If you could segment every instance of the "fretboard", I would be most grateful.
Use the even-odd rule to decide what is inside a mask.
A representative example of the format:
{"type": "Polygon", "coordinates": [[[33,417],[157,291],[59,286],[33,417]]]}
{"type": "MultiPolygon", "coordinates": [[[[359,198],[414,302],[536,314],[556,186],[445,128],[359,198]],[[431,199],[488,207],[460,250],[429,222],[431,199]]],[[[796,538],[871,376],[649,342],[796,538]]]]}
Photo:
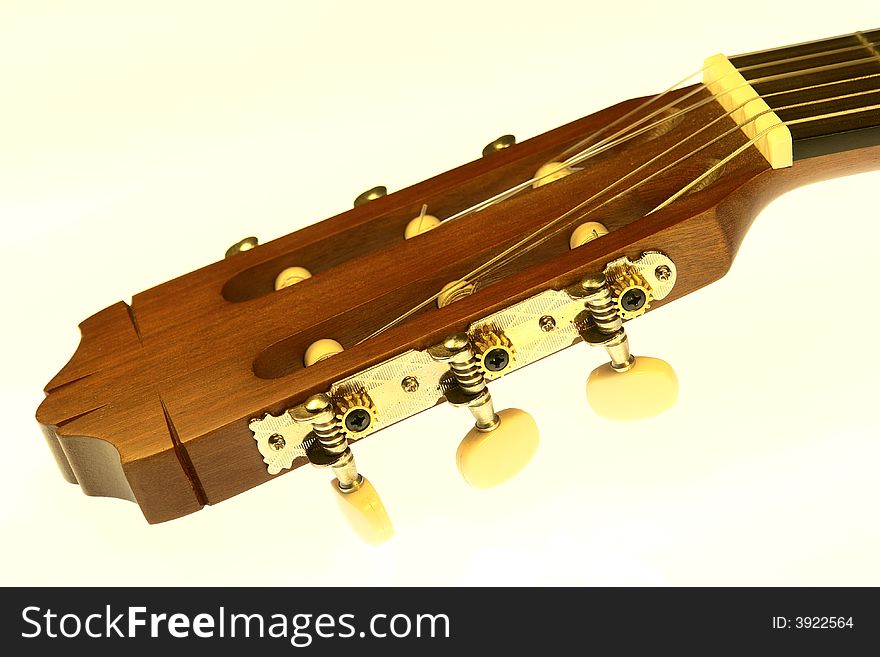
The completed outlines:
{"type": "Polygon", "coordinates": [[[880,29],[781,48],[731,57],[730,61],[791,130],[792,142],[794,160],[880,144],[880,29]]]}

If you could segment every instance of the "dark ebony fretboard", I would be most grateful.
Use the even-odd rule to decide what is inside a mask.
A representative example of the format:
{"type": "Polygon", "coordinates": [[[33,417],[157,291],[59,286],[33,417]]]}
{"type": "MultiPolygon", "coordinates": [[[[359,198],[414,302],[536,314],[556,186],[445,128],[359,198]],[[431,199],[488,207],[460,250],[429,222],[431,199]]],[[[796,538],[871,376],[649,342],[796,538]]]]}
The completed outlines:
{"type": "Polygon", "coordinates": [[[793,139],[793,155],[795,160],[825,154],[880,144],[880,29],[777,49],[735,56],[729,59],[784,122],[833,114],[837,115],[788,125],[793,139]]]}

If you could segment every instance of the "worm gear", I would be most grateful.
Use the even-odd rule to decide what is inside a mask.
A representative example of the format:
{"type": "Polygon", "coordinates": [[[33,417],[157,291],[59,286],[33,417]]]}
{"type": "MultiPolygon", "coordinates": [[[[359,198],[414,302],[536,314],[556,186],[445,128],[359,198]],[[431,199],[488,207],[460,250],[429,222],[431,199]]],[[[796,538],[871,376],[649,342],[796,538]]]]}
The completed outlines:
{"type": "Polygon", "coordinates": [[[636,267],[629,264],[622,264],[613,267],[606,271],[606,275],[614,304],[621,319],[628,320],[642,315],[650,308],[650,302],[654,299],[651,287],[636,267]]]}
{"type": "Polygon", "coordinates": [[[339,427],[346,435],[349,441],[356,441],[376,428],[377,420],[377,414],[376,409],[368,393],[361,390],[351,390],[342,393],[334,399],[337,411],[336,416],[339,427]]]}
{"type": "Polygon", "coordinates": [[[510,369],[515,359],[515,351],[511,342],[501,329],[493,325],[483,325],[472,331],[471,338],[477,362],[487,379],[497,378],[510,369]]]}

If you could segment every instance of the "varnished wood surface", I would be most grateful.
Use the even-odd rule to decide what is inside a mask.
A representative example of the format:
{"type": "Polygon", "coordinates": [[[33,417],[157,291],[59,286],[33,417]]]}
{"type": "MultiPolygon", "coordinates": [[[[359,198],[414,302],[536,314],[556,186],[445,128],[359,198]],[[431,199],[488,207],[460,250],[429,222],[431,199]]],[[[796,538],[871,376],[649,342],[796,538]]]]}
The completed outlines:
{"type": "MultiPolygon", "coordinates": [[[[298,367],[304,347],[318,337],[334,337],[349,346],[536,225],[646,160],[646,143],[638,142],[590,161],[589,174],[571,177],[403,243],[403,226],[427,201],[430,210],[442,216],[532,174],[541,163],[572,142],[637,105],[632,100],[605,111],[225,261],[217,263],[135,296],[130,307],[118,303],[83,323],[83,342],[72,360],[47,387],[47,397],[37,415],[55,446],[64,448],[62,463],[87,493],[136,498],[149,522],[168,520],[230,497],[269,479],[246,422],[267,411],[277,413],[337,380],[411,348],[424,348],[489,313],[544,290],[564,286],[621,254],[636,256],[645,249],[661,249],[676,261],[680,281],[666,303],[716,280],[726,272],[755,214],[773,197],[799,184],[876,167],[880,148],[809,159],[788,170],[770,171],[759,154],[751,152],[736,161],[716,184],[644,219],[635,219],[694,177],[692,171],[669,177],[611,208],[601,217],[614,232],[576,251],[567,251],[567,232],[517,264],[522,270],[443,310],[432,310],[308,370],[298,367]],[[282,267],[295,264],[311,268],[315,277],[279,293],[271,293],[271,282],[282,267]]],[[[728,151],[743,138],[738,134],[718,147],[728,151]]]]}

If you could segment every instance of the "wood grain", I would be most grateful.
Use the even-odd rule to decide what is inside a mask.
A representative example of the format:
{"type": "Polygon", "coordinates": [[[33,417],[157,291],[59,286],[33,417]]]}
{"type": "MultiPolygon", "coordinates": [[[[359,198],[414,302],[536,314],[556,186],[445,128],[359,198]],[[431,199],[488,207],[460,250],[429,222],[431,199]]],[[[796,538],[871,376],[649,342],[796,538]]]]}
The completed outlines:
{"type": "MultiPolygon", "coordinates": [[[[566,230],[502,271],[497,280],[463,300],[440,310],[431,308],[355,347],[359,340],[534,229],[681,140],[722,112],[714,103],[688,115],[666,135],[640,138],[590,160],[584,171],[403,242],[403,227],[427,202],[430,213],[445,216],[531,176],[538,167],[575,142],[638,106],[644,99],[633,99],[249,251],[206,267],[134,296],[130,306],[120,302],[82,323],[82,342],[70,362],[46,387],[47,395],[37,414],[63,472],[87,493],[135,499],[149,522],[167,521],[236,495],[270,479],[246,423],[265,412],[278,413],[338,380],[412,348],[422,349],[490,313],[545,290],[565,286],[621,255],[638,256],[643,250],[660,249],[675,260],[680,277],[672,294],[654,309],[720,278],[728,269],[753,218],[771,199],[800,184],[877,167],[880,147],[807,159],[788,169],[773,171],[754,149],[729,164],[715,183],[643,219],[643,214],[692,180],[713,161],[744,142],[738,130],[686,163],[594,215],[611,229],[610,234],[574,251],[568,251],[566,230]],[[339,340],[347,351],[304,370],[300,363],[307,344],[323,336],[339,340]],[[313,278],[275,293],[271,285],[279,270],[296,264],[311,269],[313,278]]],[[[675,156],[671,153],[644,172],[656,171],[675,156]]],[[[714,134],[719,135],[733,124],[722,120],[714,134]]]]}

